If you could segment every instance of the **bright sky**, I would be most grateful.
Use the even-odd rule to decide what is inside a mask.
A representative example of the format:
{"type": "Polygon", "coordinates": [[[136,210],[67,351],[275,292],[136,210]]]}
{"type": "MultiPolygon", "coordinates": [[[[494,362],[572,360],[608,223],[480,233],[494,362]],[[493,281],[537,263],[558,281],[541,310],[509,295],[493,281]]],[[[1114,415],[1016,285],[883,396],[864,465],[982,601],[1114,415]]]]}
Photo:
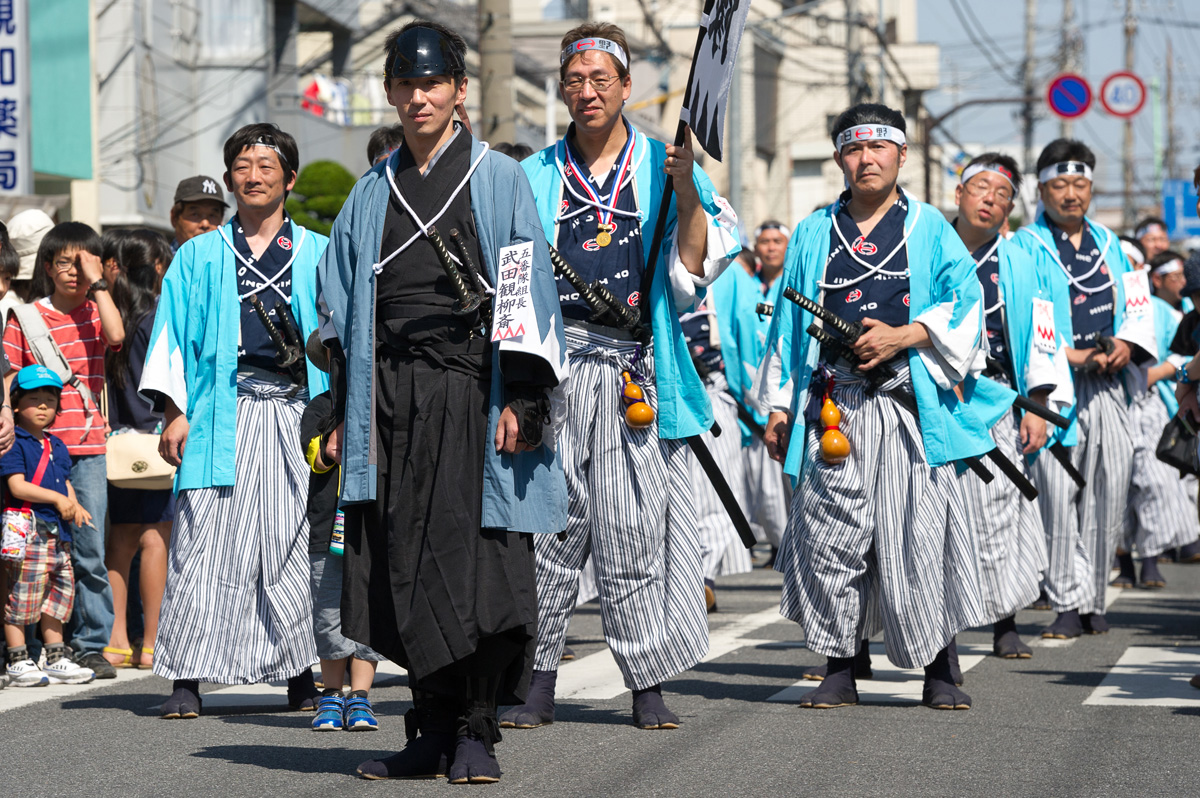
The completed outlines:
{"type": "MultiPolygon", "coordinates": [[[[1020,67],[1024,51],[1024,0],[918,0],[918,39],[941,45],[941,89],[926,96],[931,111],[937,114],[970,97],[1021,96],[1020,67]]],[[[1189,176],[1200,159],[1200,8],[1198,0],[1133,0],[1139,23],[1135,49],[1135,72],[1148,84],[1157,75],[1165,90],[1166,43],[1169,36],[1174,48],[1174,105],[1179,177],[1189,176]]],[[[1126,0],[1075,0],[1075,22],[1081,29],[1083,43],[1079,72],[1091,83],[1094,99],[1090,110],[1076,121],[1073,135],[1091,145],[1098,158],[1098,189],[1120,191],[1123,123],[1105,112],[1096,96],[1105,77],[1124,68],[1123,14],[1126,0]]],[[[1035,128],[1034,158],[1042,145],[1059,135],[1059,122],[1043,101],[1049,80],[1059,72],[1063,6],[1061,0],[1038,0],[1036,66],[1039,121],[1035,128]]],[[[946,126],[961,142],[991,145],[1021,145],[1021,132],[1018,105],[968,107],[947,122],[946,126]]],[[[1151,98],[1134,120],[1137,188],[1153,189],[1153,102],[1151,98]]],[[[1165,117],[1161,104],[1158,110],[1165,135],[1165,117]]]]}

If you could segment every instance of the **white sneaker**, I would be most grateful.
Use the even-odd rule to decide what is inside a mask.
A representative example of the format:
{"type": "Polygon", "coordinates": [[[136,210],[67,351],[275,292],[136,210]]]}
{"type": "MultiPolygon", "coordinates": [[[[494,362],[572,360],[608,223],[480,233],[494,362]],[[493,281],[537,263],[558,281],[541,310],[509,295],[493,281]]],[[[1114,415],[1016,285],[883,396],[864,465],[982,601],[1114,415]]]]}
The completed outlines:
{"type": "Polygon", "coordinates": [[[10,678],[12,687],[29,687],[44,686],[50,683],[49,677],[44,673],[32,659],[26,658],[25,660],[7,664],[6,675],[10,678]]]}
{"type": "Polygon", "coordinates": [[[95,679],[94,671],[78,664],[65,655],[54,662],[42,664],[42,670],[48,679],[50,684],[85,684],[95,679]]]}

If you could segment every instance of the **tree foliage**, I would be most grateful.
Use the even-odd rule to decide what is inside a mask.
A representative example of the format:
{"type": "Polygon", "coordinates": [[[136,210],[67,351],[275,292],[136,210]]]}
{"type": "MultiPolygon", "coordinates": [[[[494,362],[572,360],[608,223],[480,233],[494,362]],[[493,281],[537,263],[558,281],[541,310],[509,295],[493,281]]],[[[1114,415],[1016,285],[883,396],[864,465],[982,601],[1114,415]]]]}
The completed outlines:
{"type": "Polygon", "coordinates": [[[295,222],[315,232],[328,235],[336,218],[356,181],[355,177],[341,165],[333,161],[321,160],[312,162],[302,168],[286,203],[286,209],[295,222]]]}

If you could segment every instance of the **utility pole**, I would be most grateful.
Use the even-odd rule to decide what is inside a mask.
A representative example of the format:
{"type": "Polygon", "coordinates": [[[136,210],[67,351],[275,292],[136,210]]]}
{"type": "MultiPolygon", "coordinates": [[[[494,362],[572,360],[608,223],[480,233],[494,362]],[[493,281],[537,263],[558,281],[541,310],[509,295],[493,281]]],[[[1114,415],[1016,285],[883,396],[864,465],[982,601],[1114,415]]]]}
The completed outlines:
{"type": "Polygon", "coordinates": [[[885,56],[886,28],[884,16],[884,6],[885,0],[878,0],[876,26],[878,45],[878,76],[877,101],[881,104],[886,104],[886,77],[885,56]]]}
{"type": "Polygon", "coordinates": [[[514,62],[512,47],[511,0],[479,0],[478,10],[481,98],[481,117],[479,136],[491,143],[515,142],[514,62]]]}
{"type": "MultiPolygon", "coordinates": [[[[1078,70],[1077,48],[1077,32],[1073,26],[1074,14],[1074,0],[1063,0],[1061,43],[1060,51],[1062,59],[1060,72],[1074,72],[1078,70]]],[[[1073,134],[1073,120],[1064,118],[1060,122],[1060,136],[1064,138],[1071,138],[1073,134]]]]}
{"type": "MultiPolygon", "coordinates": [[[[1134,202],[1133,192],[1134,184],[1134,141],[1133,122],[1131,117],[1125,121],[1123,143],[1123,223],[1128,228],[1135,224],[1137,212],[1134,202]]],[[[1137,27],[1136,18],[1134,14],[1134,0],[1126,0],[1126,7],[1124,21],[1125,49],[1125,70],[1132,71],[1134,67],[1134,44],[1137,27]]]]}
{"type": "Polygon", "coordinates": [[[1173,45],[1169,36],[1167,40],[1166,59],[1165,92],[1166,101],[1165,105],[1166,113],[1165,145],[1163,153],[1163,159],[1166,179],[1178,179],[1176,164],[1176,150],[1177,144],[1175,136],[1174,115],[1173,70],[1173,45]]]}
{"type": "Polygon", "coordinates": [[[846,12],[846,37],[848,88],[849,105],[853,106],[871,100],[870,93],[865,78],[865,66],[862,49],[862,21],[857,8],[858,0],[845,0],[846,12]]]}
{"type": "Polygon", "coordinates": [[[1025,0],[1025,53],[1022,68],[1022,80],[1025,100],[1022,107],[1023,149],[1023,171],[1027,174],[1031,174],[1036,170],[1033,158],[1034,110],[1034,64],[1036,8],[1036,0],[1025,0]]]}

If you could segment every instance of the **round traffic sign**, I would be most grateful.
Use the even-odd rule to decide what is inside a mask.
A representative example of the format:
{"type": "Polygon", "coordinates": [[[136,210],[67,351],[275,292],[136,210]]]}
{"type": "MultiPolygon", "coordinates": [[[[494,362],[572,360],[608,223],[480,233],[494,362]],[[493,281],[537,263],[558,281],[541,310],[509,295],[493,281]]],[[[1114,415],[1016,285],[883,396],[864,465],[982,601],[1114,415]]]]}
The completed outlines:
{"type": "Polygon", "coordinates": [[[1101,85],[1100,99],[1103,106],[1111,115],[1126,118],[1136,115],[1144,106],[1146,99],[1146,87],[1140,78],[1131,72],[1121,71],[1109,75],[1101,85]]]}
{"type": "Polygon", "coordinates": [[[1092,93],[1088,82],[1081,76],[1071,73],[1063,73],[1054,78],[1049,85],[1047,96],[1048,105],[1053,112],[1063,118],[1072,118],[1079,117],[1087,111],[1092,101],[1092,93]]]}

